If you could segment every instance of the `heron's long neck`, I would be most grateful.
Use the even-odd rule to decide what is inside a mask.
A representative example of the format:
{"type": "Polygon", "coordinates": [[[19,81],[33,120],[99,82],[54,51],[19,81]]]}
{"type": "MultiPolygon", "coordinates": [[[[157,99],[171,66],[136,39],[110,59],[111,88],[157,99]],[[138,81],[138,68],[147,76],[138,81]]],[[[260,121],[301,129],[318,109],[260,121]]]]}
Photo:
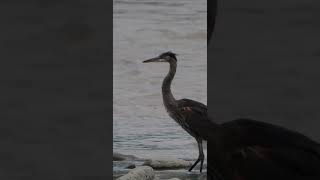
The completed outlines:
{"type": "Polygon", "coordinates": [[[171,91],[171,84],[176,72],[177,64],[175,63],[170,63],[170,68],[169,72],[163,81],[162,86],[162,92],[163,98],[165,105],[172,104],[176,103],[175,102],[175,99],[171,91]]]}

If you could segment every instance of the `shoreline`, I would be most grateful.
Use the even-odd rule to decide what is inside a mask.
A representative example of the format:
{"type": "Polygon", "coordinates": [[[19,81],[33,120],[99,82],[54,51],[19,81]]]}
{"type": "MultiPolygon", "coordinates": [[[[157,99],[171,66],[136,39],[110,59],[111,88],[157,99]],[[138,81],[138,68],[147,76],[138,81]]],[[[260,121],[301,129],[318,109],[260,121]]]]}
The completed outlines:
{"type": "Polygon", "coordinates": [[[194,161],[192,160],[177,159],[169,158],[151,158],[146,159],[134,156],[135,155],[126,155],[118,153],[113,153],[113,180],[115,180],[123,176],[130,176],[130,179],[140,179],[142,180],[140,176],[147,177],[146,180],[166,180],[176,178],[182,180],[188,179],[189,180],[206,180],[206,161],[204,164],[203,172],[200,174],[198,165],[192,172],[188,172],[188,168],[191,166],[194,161]]]}

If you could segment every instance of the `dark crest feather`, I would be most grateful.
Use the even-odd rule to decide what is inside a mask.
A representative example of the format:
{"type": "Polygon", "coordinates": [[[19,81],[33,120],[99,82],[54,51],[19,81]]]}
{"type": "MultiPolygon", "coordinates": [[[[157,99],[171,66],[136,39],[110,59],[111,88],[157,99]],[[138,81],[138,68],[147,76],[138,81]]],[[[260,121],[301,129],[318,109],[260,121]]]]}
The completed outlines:
{"type": "Polygon", "coordinates": [[[160,57],[169,56],[177,60],[176,56],[178,56],[178,55],[170,51],[163,53],[160,55],[160,57]]]}

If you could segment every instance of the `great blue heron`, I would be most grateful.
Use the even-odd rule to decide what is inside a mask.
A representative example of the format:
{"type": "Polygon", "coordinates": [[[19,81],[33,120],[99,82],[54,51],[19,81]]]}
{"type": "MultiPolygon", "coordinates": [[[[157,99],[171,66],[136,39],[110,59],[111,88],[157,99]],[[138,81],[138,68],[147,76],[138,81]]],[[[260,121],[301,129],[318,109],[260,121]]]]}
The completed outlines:
{"type": "Polygon", "coordinates": [[[171,91],[171,83],[175,75],[177,66],[177,61],[176,54],[169,52],[165,52],[157,57],[144,61],[144,63],[157,62],[166,62],[170,64],[170,68],[169,72],[163,81],[162,86],[162,93],[164,105],[170,117],[174,119],[180,126],[192,136],[196,139],[198,145],[199,153],[198,159],[196,161],[190,168],[189,171],[191,171],[200,161],[200,173],[202,170],[204,160],[204,156],[202,144],[203,138],[199,136],[199,132],[195,131],[190,124],[191,121],[195,121],[194,123],[198,122],[200,123],[204,121],[208,121],[207,114],[207,106],[199,102],[187,99],[176,100],[173,95],[171,91]]]}

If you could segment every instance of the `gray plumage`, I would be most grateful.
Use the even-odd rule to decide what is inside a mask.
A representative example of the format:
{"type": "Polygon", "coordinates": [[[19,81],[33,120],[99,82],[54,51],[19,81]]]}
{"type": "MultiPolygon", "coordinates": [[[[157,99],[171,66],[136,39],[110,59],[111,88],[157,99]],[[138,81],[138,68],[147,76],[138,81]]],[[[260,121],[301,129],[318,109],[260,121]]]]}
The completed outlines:
{"type": "Polygon", "coordinates": [[[166,52],[155,58],[144,61],[144,63],[153,62],[167,62],[170,64],[170,68],[169,72],[163,81],[162,86],[162,90],[163,102],[166,109],[170,117],[176,121],[183,129],[196,139],[198,145],[199,151],[199,155],[197,161],[190,167],[189,172],[200,162],[200,172],[202,171],[204,156],[202,144],[203,139],[198,135],[201,133],[194,129],[190,125],[190,123],[195,123],[198,121],[208,121],[207,114],[207,106],[199,102],[187,99],[176,100],[173,95],[171,89],[171,84],[176,72],[177,65],[177,61],[176,54],[170,52],[166,52]]]}

